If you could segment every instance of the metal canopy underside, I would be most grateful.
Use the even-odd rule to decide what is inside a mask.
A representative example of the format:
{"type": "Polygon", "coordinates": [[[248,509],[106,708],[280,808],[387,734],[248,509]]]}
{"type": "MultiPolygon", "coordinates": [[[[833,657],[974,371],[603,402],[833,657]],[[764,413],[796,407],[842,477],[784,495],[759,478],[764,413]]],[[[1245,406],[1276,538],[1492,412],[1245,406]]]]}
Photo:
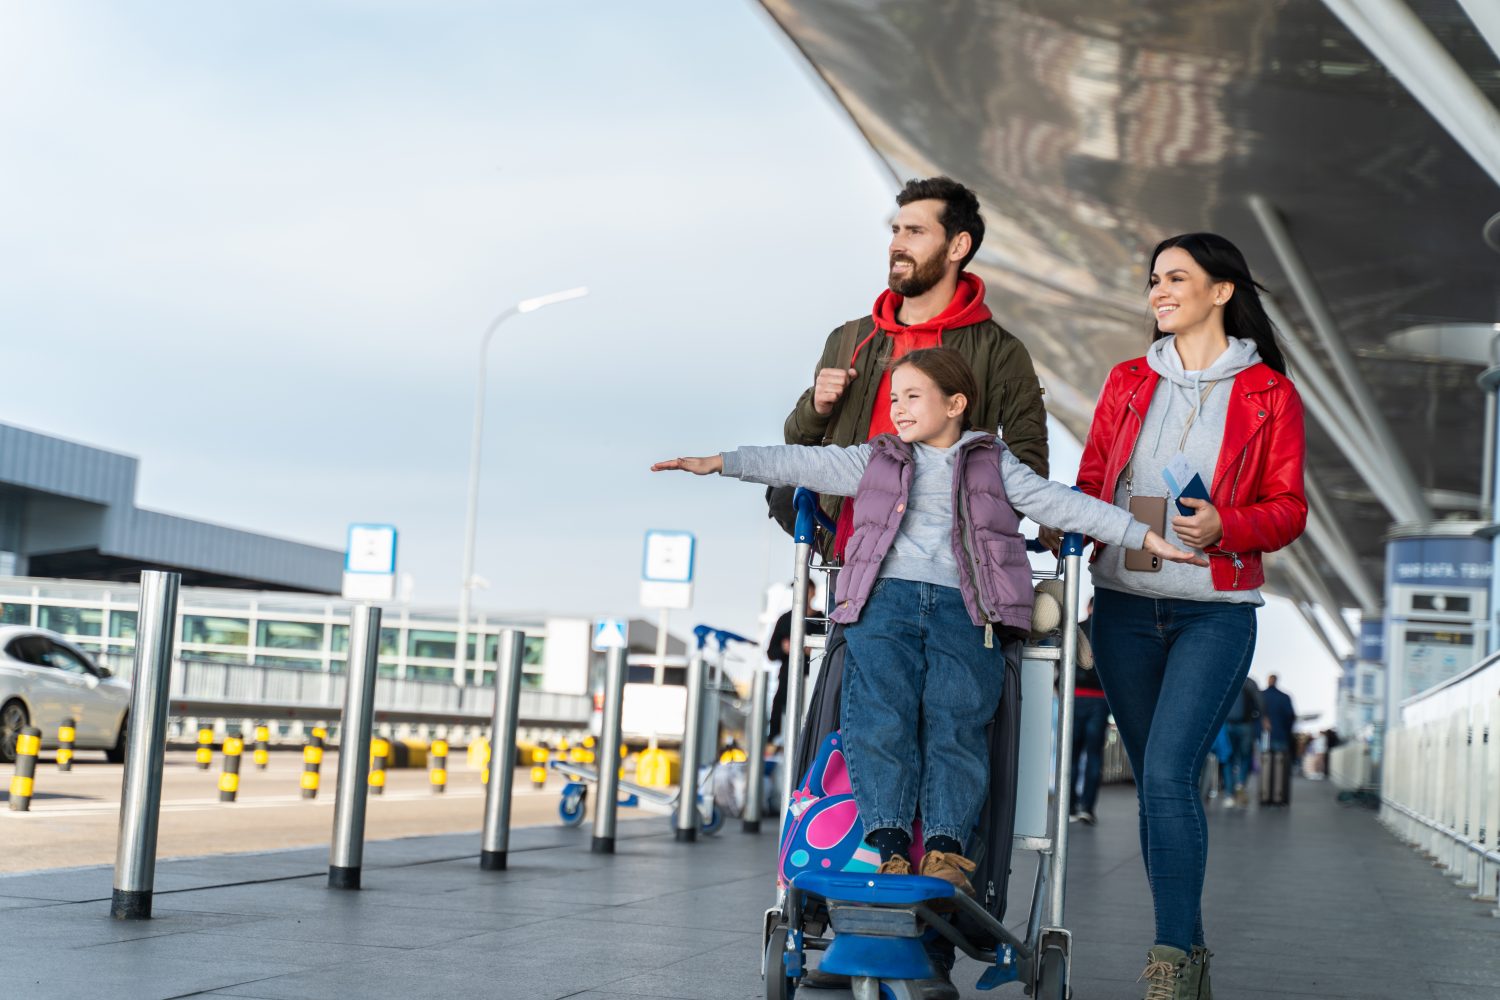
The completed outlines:
{"type": "MultiPolygon", "coordinates": [[[[1410,359],[1386,348],[1386,337],[1414,324],[1500,321],[1500,256],[1483,241],[1482,227],[1500,208],[1500,189],[1322,4],[1311,0],[1192,0],[1166,5],[1130,0],[951,0],[921,4],[872,0],[763,0],[763,5],[814,67],[897,178],[946,173],[976,189],[984,203],[988,232],[979,262],[998,319],[1026,342],[1046,379],[1050,411],[1082,439],[1098,392],[1111,365],[1143,352],[1151,333],[1144,295],[1148,251],[1168,234],[1207,229],[1229,236],[1310,344],[1312,331],[1245,199],[1258,193],[1278,209],[1436,515],[1472,513],[1479,489],[1483,402],[1473,366],[1410,359]]],[[[1380,585],[1389,514],[1321,428],[1309,421],[1309,469],[1354,547],[1368,579],[1380,585]]],[[[1500,98],[1500,63],[1453,0],[1412,3],[1415,12],[1486,96],[1500,98]]],[[[1306,540],[1297,544],[1342,602],[1349,592],[1306,540]]],[[[1287,577],[1277,573],[1272,586],[1287,594],[1287,577]]]]}

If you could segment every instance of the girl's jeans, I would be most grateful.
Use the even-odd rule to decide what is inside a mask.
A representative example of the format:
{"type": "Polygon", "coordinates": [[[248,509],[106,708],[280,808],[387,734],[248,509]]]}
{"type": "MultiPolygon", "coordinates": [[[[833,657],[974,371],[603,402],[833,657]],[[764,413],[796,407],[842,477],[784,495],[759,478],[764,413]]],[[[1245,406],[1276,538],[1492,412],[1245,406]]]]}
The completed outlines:
{"type": "Polygon", "coordinates": [[[988,744],[984,733],[998,706],[1006,667],[1002,639],[996,634],[991,648],[985,648],[985,629],[972,623],[958,588],[887,578],[878,581],[858,621],[848,627],[841,724],[853,792],[865,829],[896,828],[910,832],[919,805],[924,839],[944,834],[966,844],[988,789],[988,744]]]}
{"type": "Polygon", "coordinates": [[[1156,943],[1183,949],[1204,944],[1201,901],[1207,850],[1206,822],[1198,787],[1199,770],[1213,740],[1239,697],[1252,657],[1257,631],[1253,605],[1150,598],[1100,588],[1095,594],[1093,638],[1099,676],[1137,781],[1141,847],[1155,906],[1156,943]]]}

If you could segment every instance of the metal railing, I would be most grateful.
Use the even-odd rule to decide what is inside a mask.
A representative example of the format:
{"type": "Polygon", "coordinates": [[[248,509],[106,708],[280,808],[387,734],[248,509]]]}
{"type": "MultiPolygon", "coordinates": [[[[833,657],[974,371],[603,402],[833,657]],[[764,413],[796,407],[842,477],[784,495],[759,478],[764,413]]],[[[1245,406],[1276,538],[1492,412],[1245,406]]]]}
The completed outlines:
{"type": "Polygon", "coordinates": [[[1442,685],[1406,701],[1401,707],[1403,725],[1386,730],[1381,763],[1381,821],[1399,838],[1431,857],[1463,886],[1474,888],[1473,898],[1492,902],[1500,889],[1500,851],[1496,848],[1500,825],[1500,675],[1500,655],[1488,659],[1442,685]]]}
{"type": "MultiPolygon", "coordinates": [[[[301,718],[338,716],[345,695],[346,675],[313,671],[182,657],[172,667],[170,694],[172,715],[217,718],[301,718]]],[[[377,720],[394,722],[486,724],[493,713],[496,690],[492,687],[458,687],[448,682],[387,678],[375,681],[375,712],[377,720]]],[[[589,720],[593,704],[588,695],[522,690],[519,707],[521,725],[583,727],[589,720]]]]}

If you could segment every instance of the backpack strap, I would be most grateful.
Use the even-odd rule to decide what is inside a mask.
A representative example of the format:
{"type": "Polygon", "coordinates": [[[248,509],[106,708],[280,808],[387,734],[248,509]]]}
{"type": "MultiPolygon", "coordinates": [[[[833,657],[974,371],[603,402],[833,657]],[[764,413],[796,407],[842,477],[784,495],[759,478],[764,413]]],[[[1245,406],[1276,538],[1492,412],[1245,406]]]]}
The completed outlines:
{"type": "Polygon", "coordinates": [[[853,354],[859,342],[873,330],[873,317],[865,316],[847,322],[840,328],[836,345],[836,357],[842,366],[850,368],[853,358],[853,354]],[[870,329],[864,329],[867,322],[870,329]]]}

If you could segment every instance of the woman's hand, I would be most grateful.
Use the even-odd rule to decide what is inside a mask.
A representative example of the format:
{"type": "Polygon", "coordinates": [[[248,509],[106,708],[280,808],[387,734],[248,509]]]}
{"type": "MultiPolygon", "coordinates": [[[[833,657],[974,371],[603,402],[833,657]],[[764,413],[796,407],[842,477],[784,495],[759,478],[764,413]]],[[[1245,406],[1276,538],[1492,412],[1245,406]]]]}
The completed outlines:
{"type": "Polygon", "coordinates": [[[721,454],[705,457],[681,457],[656,463],[651,468],[651,472],[670,471],[678,470],[690,472],[699,476],[722,473],[723,467],[723,458],[721,454]]]}
{"type": "Polygon", "coordinates": [[[1222,522],[1215,508],[1208,502],[1198,498],[1184,498],[1180,502],[1194,509],[1194,514],[1188,517],[1177,516],[1172,519],[1172,526],[1178,537],[1186,544],[1196,549],[1206,549],[1219,541],[1223,534],[1222,522]]]}
{"type": "Polygon", "coordinates": [[[1178,562],[1207,567],[1209,563],[1207,558],[1194,553],[1178,549],[1152,530],[1148,530],[1143,547],[1144,550],[1166,561],[1178,562]]]}

